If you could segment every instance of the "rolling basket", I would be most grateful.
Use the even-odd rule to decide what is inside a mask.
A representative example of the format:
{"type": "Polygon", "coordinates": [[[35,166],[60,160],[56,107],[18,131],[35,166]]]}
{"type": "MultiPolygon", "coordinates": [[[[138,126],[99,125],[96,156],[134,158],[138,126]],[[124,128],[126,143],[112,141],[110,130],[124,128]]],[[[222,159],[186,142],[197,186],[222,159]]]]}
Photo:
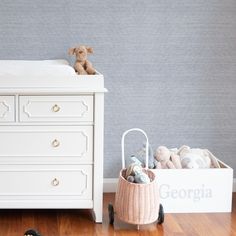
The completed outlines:
{"type": "Polygon", "coordinates": [[[137,225],[139,230],[139,225],[152,223],[157,220],[159,224],[163,223],[164,219],[164,214],[162,205],[160,205],[159,196],[159,192],[157,187],[156,176],[152,171],[148,169],[148,155],[149,145],[148,138],[145,132],[139,128],[135,128],[127,130],[123,133],[121,147],[122,145],[122,169],[119,176],[118,185],[115,198],[115,202],[114,209],[111,203],[108,207],[110,223],[113,224],[114,220],[114,213],[116,213],[117,217],[121,220],[128,223],[137,225]],[[142,132],[146,139],[146,151],[145,168],[142,169],[150,178],[150,183],[144,184],[132,183],[128,182],[125,178],[125,173],[126,171],[125,164],[124,141],[127,134],[134,131],[142,132]]]}

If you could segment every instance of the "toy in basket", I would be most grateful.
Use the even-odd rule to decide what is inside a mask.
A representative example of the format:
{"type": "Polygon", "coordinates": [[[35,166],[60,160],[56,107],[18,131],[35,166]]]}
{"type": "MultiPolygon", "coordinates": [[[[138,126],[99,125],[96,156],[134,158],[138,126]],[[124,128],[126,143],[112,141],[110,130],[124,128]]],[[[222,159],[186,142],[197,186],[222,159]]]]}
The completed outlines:
{"type": "Polygon", "coordinates": [[[112,204],[109,204],[108,206],[109,220],[112,225],[114,221],[114,212],[120,220],[132,224],[136,224],[139,230],[139,225],[152,223],[157,220],[158,225],[164,223],[164,213],[163,208],[159,200],[159,192],[157,186],[155,173],[148,169],[148,155],[149,145],[148,138],[145,132],[138,128],[134,128],[128,130],[123,133],[121,147],[122,145],[122,169],[120,172],[117,190],[116,192],[114,209],[112,204]],[[132,183],[126,180],[125,176],[126,170],[125,165],[124,142],[125,136],[132,131],[139,131],[145,136],[146,140],[146,166],[141,170],[147,174],[150,179],[150,183],[132,183]]]}

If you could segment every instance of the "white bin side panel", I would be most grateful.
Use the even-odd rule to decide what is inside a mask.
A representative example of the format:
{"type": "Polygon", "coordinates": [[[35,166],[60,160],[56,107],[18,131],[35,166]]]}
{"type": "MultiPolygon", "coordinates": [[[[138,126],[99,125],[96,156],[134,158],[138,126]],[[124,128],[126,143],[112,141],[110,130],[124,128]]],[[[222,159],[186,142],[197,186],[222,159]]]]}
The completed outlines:
{"type": "Polygon", "coordinates": [[[231,212],[232,208],[232,196],[233,174],[233,170],[230,168],[224,168],[220,169],[203,169],[189,170],[185,169],[179,170],[154,170],[157,176],[157,181],[160,193],[161,202],[163,206],[166,213],[185,213],[208,212],[231,212]]]}

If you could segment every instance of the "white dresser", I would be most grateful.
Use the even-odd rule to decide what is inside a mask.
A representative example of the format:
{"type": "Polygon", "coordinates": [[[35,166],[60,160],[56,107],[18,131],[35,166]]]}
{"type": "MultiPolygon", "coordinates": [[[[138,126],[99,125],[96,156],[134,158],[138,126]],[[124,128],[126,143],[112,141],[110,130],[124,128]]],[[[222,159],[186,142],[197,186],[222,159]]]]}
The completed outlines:
{"type": "Polygon", "coordinates": [[[99,74],[92,76],[85,75],[63,76],[26,76],[8,75],[0,75],[0,208],[78,208],[93,209],[96,222],[102,222],[103,167],[104,92],[105,92],[103,76],[99,74]]]}

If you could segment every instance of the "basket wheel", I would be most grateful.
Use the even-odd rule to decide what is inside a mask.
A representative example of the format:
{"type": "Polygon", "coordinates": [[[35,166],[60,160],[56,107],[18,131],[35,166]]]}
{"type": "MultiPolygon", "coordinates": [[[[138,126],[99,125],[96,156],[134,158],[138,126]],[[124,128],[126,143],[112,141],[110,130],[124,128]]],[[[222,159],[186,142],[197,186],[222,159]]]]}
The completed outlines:
{"type": "Polygon", "coordinates": [[[112,226],[114,222],[114,208],[112,204],[110,202],[108,205],[109,222],[112,226]]]}
{"type": "Polygon", "coordinates": [[[33,229],[31,229],[27,230],[24,234],[24,236],[40,236],[40,233],[33,229]]]}
{"type": "Polygon", "coordinates": [[[160,204],[159,209],[159,214],[157,222],[158,224],[162,224],[164,221],[164,209],[162,205],[163,204],[160,204]]]}

